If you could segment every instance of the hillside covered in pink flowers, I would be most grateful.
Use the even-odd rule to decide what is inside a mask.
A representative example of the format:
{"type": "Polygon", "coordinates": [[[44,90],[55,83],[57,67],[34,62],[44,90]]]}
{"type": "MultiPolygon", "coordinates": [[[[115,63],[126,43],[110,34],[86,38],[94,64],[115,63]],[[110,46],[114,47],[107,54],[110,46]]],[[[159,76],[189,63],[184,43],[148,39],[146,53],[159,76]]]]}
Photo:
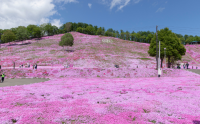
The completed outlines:
{"type": "MultiPolygon", "coordinates": [[[[58,44],[62,35],[56,35],[48,37],[44,37],[40,40],[33,39],[21,42],[13,42],[1,45],[0,53],[2,70],[6,75],[6,79],[11,78],[46,78],[50,79],[49,81],[26,85],[0,87],[0,106],[0,123],[4,124],[16,122],[16,124],[27,123],[39,124],[40,123],[50,124],[87,123],[93,124],[107,123],[114,124],[123,123],[127,124],[132,123],[154,123],[158,124],[179,123],[191,123],[200,122],[200,76],[184,69],[163,68],[161,77],[157,78],[157,70],[155,70],[156,63],[155,58],[148,55],[149,44],[123,40],[117,38],[93,35],[88,35],[76,32],[70,32],[74,38],[74,45],[71,47],[61,47],[58,44]],[[31,63],[31,68],[19,68],[19,65],[29,63],[31,63]],[[38,69],[36,70],[32,68],[34,63],[37,63],[38,69]],[[13,60],[17,68],[13,69],[13,60]],[[69,65],[69,68],[64,68],[64,64],[69,65]],[[115,68],[114,65],[119,65],[119,68],[115,68]],[[103,42],[106,38],[108,42],[103,42]]],[[[186,53],[180,62],[188,61],[191,66],[200,67],[200,53],[198,45],[185,45],[186,53]]]]}

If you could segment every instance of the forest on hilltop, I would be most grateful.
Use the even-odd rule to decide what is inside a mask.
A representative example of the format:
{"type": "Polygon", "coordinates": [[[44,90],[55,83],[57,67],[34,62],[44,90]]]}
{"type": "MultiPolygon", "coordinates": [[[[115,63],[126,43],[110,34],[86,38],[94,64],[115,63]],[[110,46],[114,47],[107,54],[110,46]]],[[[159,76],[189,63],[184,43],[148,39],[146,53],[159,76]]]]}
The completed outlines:
{"type": "MultiPolygon", "coordinates": [[[[107,29],[106,31],[104,27],[102,27],[94,26],[90,24],[79,22],[77,23],[67,22],[60,27],[52,26],[51,23],[46,23],[42,24],[39,26],[35,25],[31,25],[31,24],[26,27],[24,26],[19,26],[15,28],[7,29],[0,29],[0,33],[1,43],[6,43],[11,42],[17,40],[23,41],[24,40],[34,38],[40,38],[45,35],[50,36],[57,34],[61,34],[69,32],[74,31],[86,34],[94,35],[98,35],[114,37],[119,38],[125,40],[134,41],[144,43],[150,43],[152,39],[155,34],[155,32],[145,31],[138,31],[137,33],[133,31],[132,32],[120,30],[120,32],[111,28],[107,29]]],[[[182,44],[186,44],[191,42],[194,41],[200,41],[200,37],[198,36],[186,35],[182,36],[184,35],[174,33],[180,40],[182,44]]]]}

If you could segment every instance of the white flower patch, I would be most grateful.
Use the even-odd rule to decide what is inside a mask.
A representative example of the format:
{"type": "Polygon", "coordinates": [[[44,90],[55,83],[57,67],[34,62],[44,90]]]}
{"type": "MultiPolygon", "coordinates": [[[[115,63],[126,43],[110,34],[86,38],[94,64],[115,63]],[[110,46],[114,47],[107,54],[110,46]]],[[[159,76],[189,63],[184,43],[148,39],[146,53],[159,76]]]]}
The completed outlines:
{"type": "Polygon", "coordinates": [[[102,39],[102,42],[107,43],[112,43],[113,41],[109,39],[102,39]]]}

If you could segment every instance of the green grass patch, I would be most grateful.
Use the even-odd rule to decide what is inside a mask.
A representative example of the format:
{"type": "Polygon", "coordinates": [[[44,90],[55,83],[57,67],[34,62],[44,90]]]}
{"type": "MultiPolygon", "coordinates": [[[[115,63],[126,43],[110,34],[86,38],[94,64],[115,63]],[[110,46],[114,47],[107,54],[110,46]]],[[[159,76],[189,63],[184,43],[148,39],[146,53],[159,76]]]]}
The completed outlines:
{"type": "Polygon", "coordinates": [[[146,113],[149,113],[150,111],[144,109],[142,110],[146,113]]]}
{"type": "Polygon", "coordinates": [[[66,56],[57,56],[57,58],[64,58],[66,56]]]}
{"type": "Polygon", "coordinates": [[[147,60],[152,60],[149,58],[138,58],[136,59],[147,60]]]}
{"type": "Polygon", "coordinates": [[[27,58],[29,59],[25,59],[28,60],[32,60],[32,58],[27,58]]]}
{"type": "Polygon", "coordinates": [[[151,120],[151,122],[149,119],[149,122],[156,123],[156,121],[155,120],[151,120]]]}
{"type": "Polygon", "coordinates": [[[1,48],[0,51],[3,51],[7,49],[8,48],[1,48]]]}

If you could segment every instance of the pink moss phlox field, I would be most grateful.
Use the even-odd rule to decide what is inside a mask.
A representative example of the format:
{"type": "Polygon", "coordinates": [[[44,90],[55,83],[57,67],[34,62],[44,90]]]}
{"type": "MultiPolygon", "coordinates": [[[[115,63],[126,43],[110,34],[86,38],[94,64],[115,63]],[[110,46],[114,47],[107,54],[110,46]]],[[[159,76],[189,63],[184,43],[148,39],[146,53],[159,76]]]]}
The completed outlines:
{"type": "Polygon", "coordinates": [[[117,123],[122,122],[127,123],[153,121],[164,123],[171,121],[175,123],[180,123],[184,122],[191,123],[191,120],[194,120],[200,117],[200,109],[198,106],[199,100],[200,77],[195,77],[187,78],[183,77],[175,78],[170,78],[164,77],[161,79],[153,77],[154,78],[143,78],[121,79],[123,78],[115,79],[106,79],[92,78],[88,79],[82,78],[67,78],[53,79],[47,82],[25,85],[0,88],[2,96],[0,96],[1,102],[1,119],[1,123],[8,123],[11,118],[16,120],[21,123],[31,122],[30,117],[33,123],[37,120],[41,122],[48,122],[61,123],[61,121],[66,122],[70,122],[70,120],[76,120],[77,123],[83,121],[86,123],[108,123],[117,123]],[[113,120],[109,118],[115,118],[113,120]],[[12,107],[12,109],[8,108],[12,107]]]}
{"type": "MultiPolygon", "coordinates": [[[[184,69],[179,69],[163,68],[161,78],[156,77],[159,71],[155,70],[156,62],[154,57],[150,57],[147,52],[149,44],[127,41],[116,38],[100,36],[93,36],[76,32],[70,32],[74,38],[74,47],[66,47],[73,52],[63,51],[67,49],[57,45],[60,39],[63,34],[51,36],[43,37],[39,40],[35,39],[24,41],[32,43],[26,46],[20,45],[22,42],[14,46],[8,46],[9,44],[3,44],[1,60],[2,69],[6,76],[5,80],[9,78],[49,78],[49,81],[26,85],[0,87],[0,101],[1,105],[0,110],[0,122],[2,124],[15,122],[20,123],[31,123],[35,124],[40,123],[56,124],[65,123],[85,123],[94,124],[107,123],[112,124],[125,123],[123,124],[136,123],[144,124],[151,123],[185,123],[192,124],[194,120],[200,121],[200,94],[200,76],[184,69]],[[13,60],[18,68],[21,64],[31,63],[31,68],[19,68],[12,69],[13,65],[13,60]],[[109,39],[113,41],[112,43],[103,43],[101,39],[109,39]],[[32,68],[35,63],[39,64],[37,70],[32,68]],[[118,64],[121,68],[114,68],[114,64],[118,64]],[[64,68],[64,64],[70,65],[68,68],[64,68]],[[12,47],[12,50],[8,49],[12,47]]],[[[190,68],[192,64],[198,66],[199,58],[197,47],[186,45],[186,54],[183,58],[187,60],[190,59],[190,68]]]]}

